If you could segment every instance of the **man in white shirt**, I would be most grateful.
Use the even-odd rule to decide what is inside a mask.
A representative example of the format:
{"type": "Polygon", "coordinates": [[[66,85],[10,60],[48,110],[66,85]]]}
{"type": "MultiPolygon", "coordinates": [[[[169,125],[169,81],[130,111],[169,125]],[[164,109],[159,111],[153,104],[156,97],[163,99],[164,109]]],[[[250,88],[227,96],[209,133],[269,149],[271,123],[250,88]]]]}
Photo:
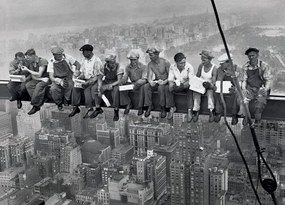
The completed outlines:
{"type": "Polygon", "coordinates": [[[70,101],[72,89],[74,84],[72,80],[73,73],[72,66],[73,64],[76,68],[76,71],[79,71],[80,67],[80,63],[71,56],[66,54],[64,54],[64,49],[60,47],[56,47],[51,50],[51,51],[54,57],[49,60],[48,65],[47,71],[49,74],[50,80],[52,81],[51,90],[50,88],[51,95],[59,110],[63,110],[63,103],[68,104],[70,101]]]}
{"type": "Polygon", "coordinates": [[[85,105],[88,110],[87,111],[83,118],[85,119],[90,117],[91,113],[94,111],[93,107],[94,105],[96,84],[98,80],[98,77],[100,73],[103,66],[101,61],[93,52],[93,46],[89,44],[85,44],[79,49],[84,57],[81,62],[80,75],[76,78],[82,80],[86,81],[85,82],[81,84],[83,89],[75,87],[73,88],[72,92],[71,105],[73,105],[74,106],[72,111],[69,115],[69,117],[71,117],[78,113],[80,113],[80,109],[79,108],[81,101],[81,96],[82,90],[84,93],[85,101],[85,105]]]}
{"type": "Polygon", "coordinates": [[[174,57],[175,64],[171,65],[169,72],[168,80],[169,84],[169,89],[167,93],[166,91],[166,106],[167,108],[171,108],[169,113],[168,114],[168,119],[172,119],[173,117],[173,113],[175,112],[176,108],[174,100],[174,93],[177,92],[184,92],[187,94],[188,112],[187,118],[187,122],[191,122],[192,120],[193,98],[193,91],[189,90],[190,85],[189,82],[191,76],[194,76],[194,69],[192,65],[186,61],[186,56],[182,53],[177,53],[174,57]]]}

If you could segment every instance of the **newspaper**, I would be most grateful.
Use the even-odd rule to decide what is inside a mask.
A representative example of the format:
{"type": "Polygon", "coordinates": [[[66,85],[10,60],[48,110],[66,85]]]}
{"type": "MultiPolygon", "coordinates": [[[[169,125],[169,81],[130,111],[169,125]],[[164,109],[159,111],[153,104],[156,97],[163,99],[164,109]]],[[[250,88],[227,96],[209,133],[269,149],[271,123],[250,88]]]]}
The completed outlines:
{"type": "Polygon", "coordinates": [[[26,80],[26,79],[25,75],[9,75],[11,81],[14,82],[25,82],[26,80]]]}
{"type": "Polygon", "coordinates": [[[193,91],[197,92],[201,94],[204,94],[206,91],[205,87],[203,85],[204,80],[198,77],[194,76],[192,76],[191,78],[190,76],[189,83],[190,81],[190,85],[189,89],[193,91]]]}

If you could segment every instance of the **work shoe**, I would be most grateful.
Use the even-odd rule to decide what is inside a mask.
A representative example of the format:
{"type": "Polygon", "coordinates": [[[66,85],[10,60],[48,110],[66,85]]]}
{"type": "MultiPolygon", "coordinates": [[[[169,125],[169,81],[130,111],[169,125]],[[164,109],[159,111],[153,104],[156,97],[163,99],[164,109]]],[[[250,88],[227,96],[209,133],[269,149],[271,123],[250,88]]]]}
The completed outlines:
{"type": "Polygon", "coordinates": [[[119,119],[119,110],[114,110],[114,114],[113,121],[118,121],[119,119]]]}
{"type": "Polygon", "coordinates": [[[188,124],[189,123],[193,120],[193,111],[190,109],[188,109],[187,120],[188,124]]]}
{"type": "Polygon", "coordinates": [[[243,119],[242,123],[244,127],[245,126],[248,125],[249,121],[248,123],[248,118],[245,116],[243,119]]]}
{"type": "Polygon", "coordinates": [[[149,117],[151,112],[151,108],[152,109],[150,105],[149,107],[148,105],[147,110],[145,113],[145,117],[149,117]]]}
{"type": "Polygon", "coordinates": [[[124,114],[127,115],[130,111],[131,107],[132,109],[132,105],[133,104],[129,103],[124,111],[124,114]]]}
{"type": "Polygon", "coordinates": [[[232,118],[231,125],[236,125],[238,122],[238,116],[234,114],[233,116],[232,114],[232,118]]]}
{"type": "Polygon", "coordinates": [[[78,113],[80,113],[80,111],[79,107],[75,106],[74,108],[73,106],[73,109],[71,113],[70,112],[69,117],[72,117],[78,113]]]}
{"type": "Polygon", "coordinates": [[[176,110],[176,107],[171,107],[169,112],[168,113],[167,119],[170,120],[174,119],[173,118],[173,115],[176,110]]]}
{"type": "Polygon", "coordinates": [[[36,113],[36,112],[40,110],[40,107],[36,106],[32,106],[34,107],[28,112],[28,115],[32,115],[36,113]]]}
{"type": "Polygon", "coordinates": [[[86,119],[90,117],[90,113],[94,111],[94,109],[93,108],[89,108],[85,115],[84,114],[83,119],[86,119]]]}
{"type": "Polygon", "coordinates": [[[215,113],[214,120],[216,123],[220,122],[222,114],[220,113],[216,114],[215,113]]]}
{"type": "Polygon", "coordinates": [[[103,110],[100,108],[96,108],[96,109],[90,116],[91,119],[96,118],[98,115],[103,113],[103,110]]]}
{"type": "Polygon", "coordinates": [[[165,118],[167,114],[166,111],[165,107],[163,105],[161,108],[161,112],[160,116],[161,118],[165,118]]]}
{"type": "Polygon", "coordinates": [[[21,100],[17,100],[17,108],[20,109],[22,108],[22,104],[21,100]]]}
{"type": "Polygon", "coordinates": [[[199,111],[193,111],[193,122],[197,122],[199,118],[199,111]]]}
{"type": "Polygon", "coordinates": [[[137,115],[140,116],[142,115],[144,111],[143,112],[143,108],[139,108],[137,115]]]}
{"type": "Polygon", "coordinates": [[[210,111],[209,118],[209,123],[212,123],[214,120],[214,111],[210,111]]]}

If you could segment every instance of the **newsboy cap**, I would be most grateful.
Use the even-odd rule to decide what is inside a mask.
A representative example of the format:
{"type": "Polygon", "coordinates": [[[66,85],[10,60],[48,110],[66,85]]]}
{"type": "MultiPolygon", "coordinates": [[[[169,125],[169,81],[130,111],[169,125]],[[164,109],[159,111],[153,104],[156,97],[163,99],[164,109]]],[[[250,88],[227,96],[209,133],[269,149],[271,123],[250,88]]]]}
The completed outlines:
{"type": "Polygon", "coordinates": [[[130,51],[127,56],[128,59],[138,59],[139,58],[139,54],[138,51],[133,49],[133,50],[130,51]]]}
{"type": "Polygon", "coordinates": [[[82,51],[86,51],[84,50],[89,51],[93,51],[93,46],[89,44],[86,44],[82,46],[79,50],[82,51]]]}
{"type": "Polygon", "coordinates": [[[155,53],[160,53],[160,50],[159,49],[155,47],[152,47],[147,49],[146,53],[150,54],[155,53]]]}
{"type": "Polygon", "coordinates": [[[202,50],[200,54],[200,55],[205,57],[209,59],[213,59],[214,57],[212,53],[208,50],[202,50]]]}
{"type": "MultiPolygon", "coordinates": [[[[222,54],[222,55],[218,57],[218,61],[220,64],[224,63],[229,60],[228,57],[227,53],[226,53],[222,54]]],[[[233,55],[230,53],[231,60],[233,60],[233,55]]]]}
{"type": "Polygon", "coordinates": [[[64,49],[60,47],[55,47],[51,49],[52,54],[63,54],[64,53],[64,49]]]}
{"type": "Polygon", "coordinates": [[[259,53],[259,50],[256,48],[251,47],[249,48],[245,51],[245,55],[247,55],[251,52],[254,52],[259,53]]]}
{"type": "Polygon", "coordinates": [[[107,54],[105,58],[105,60],[106,62],[111,61],[115,61],[116,59],[116,54],[110,53],[112,54],[107,54]]]}

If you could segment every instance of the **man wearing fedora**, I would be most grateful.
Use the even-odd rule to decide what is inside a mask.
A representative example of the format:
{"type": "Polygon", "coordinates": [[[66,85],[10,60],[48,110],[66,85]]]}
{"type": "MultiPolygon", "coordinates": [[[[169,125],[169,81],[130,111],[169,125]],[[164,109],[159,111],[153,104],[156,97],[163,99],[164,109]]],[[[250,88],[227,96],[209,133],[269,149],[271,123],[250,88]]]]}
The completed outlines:
{"type": "Polygon", "coordinates": [[[91,116],[89,115],[95,110],[93,109],[95,102],[94,104],[95,98],[95,85],[98,81],[98,77],[102,68],[102,63],[100,59],[93,52],[93,46],[89,44],[85,44],[78,50],[82,51],[83,58],[81,62],[80,73],[80,75],[76,78],[82,80],[86,81],[82,84],[82,89],[80,88],[74,87],[72,91],[71,105],[74,106],[72,111],[69,115],[69,117],[71,117],[80,112],[80,108],[79,108],[81,100],[81,95],[82,91],[84,92],[85,104],[87,111],[83,118],[87,118],[91,116]]]}
{"type": "Polygon", "coordinates": [[[48,65],[47,71],[49,74],[50,80],[52,81],[51,90],[50,88],[51,95],[59,110],[62,111],[63,109],[63,104],[69,104],[69,103],[71,99],[71,94],[73,86],[73,82],[72,78],[74,73],[72,67],[74,64],[76,71],[79,71],[80,67],[80,63],[70,55],[64,53],[64,49],[60,47],[55,47],[51,49],[53,56],[54,57],[49,60],[48,65]]]}
{"type": "MultiPolygon", "coordinates": [[[[247,107],[250,101],[255,100],[255,111],[254,109],[255,124],[260,123],[262,113],[266,105],[268,96],[269,96],[272,82],[272,77],[270,68],[267,63],[259,59],[259,50],[256,48],[248,48],[245,52],[249,60],[242,68],[242,79],[241,77],[242,85],[242,89],[244,92],[244,98],[245,96],[244,102],[247,107]]],[[[243,121],[243,125],[248,124],[248,119],[245,117],[243,121]]]]}

